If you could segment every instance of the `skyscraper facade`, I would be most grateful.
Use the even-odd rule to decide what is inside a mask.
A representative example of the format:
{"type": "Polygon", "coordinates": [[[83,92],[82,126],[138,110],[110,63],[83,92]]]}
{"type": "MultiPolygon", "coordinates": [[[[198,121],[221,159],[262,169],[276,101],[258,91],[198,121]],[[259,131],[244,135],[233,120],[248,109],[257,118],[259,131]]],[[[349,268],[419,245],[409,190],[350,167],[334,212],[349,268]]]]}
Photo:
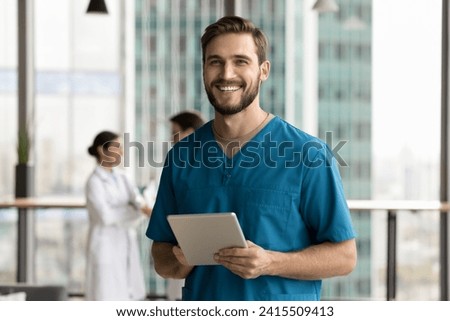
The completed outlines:
{"type": "Polygon", "coordinates": [[[174,0],[137,0],[136,6],[136,138],[142,142],[146,142],[147,147],[144,164],[149,166],[138,166],[138,181],[141,185],[145,185],[149,179],[157,181],[170,138],[168,129],[170,116],[179,111],[186,109],[193,109],[199,111],[208,119],[212,112],[203,89],[200,38],[204,27],[224,15],[223,1],[189,0],[184,1],[174,0]]]}
{"type": "MultiPolygon", "coordinates": [[[[341,0],[339,4],[339,12],[332,14],[323,14],[319,16],[318,33],[318,42],[319,46],[318,55],[318,135],[334,147],[341,158],[340,168],[347,199],[371,199],[371,160],[372,156],[371,131],[371,110],[372,104],[371,95],[372,59],[371,55],[372,41],[371,14],[372,0],[341,0]]],[[[371,297],[371,217],[369,212],[353,212],[353,218],[358,234],[358,265],[354,272],[343,280],[338,278],[328,280],[324,295],[331,297],[359,297],[366,298],[371,297]]]]}

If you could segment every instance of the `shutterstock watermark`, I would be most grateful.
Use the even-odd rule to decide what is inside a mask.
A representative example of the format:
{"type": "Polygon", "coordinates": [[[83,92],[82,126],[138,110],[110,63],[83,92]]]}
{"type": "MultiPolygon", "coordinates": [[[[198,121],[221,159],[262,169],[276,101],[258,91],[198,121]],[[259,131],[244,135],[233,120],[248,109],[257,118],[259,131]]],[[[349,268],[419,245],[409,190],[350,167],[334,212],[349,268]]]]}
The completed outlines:
{"type": "MultiPolygon", "coordinates": [[[[273,139],[272,134],[267,132],[262,141],[248,141],[243,149],[237,142],[230,142],[224,149],[230,151],[239,151],[241,155],[238,165],[243,168],[255,168],[262,163],[268,168],[275,168],[279,167],[292,168],[302,165],[312,168],[323,166],[331,166],[334,159],[340,167],[348,167],[347,163],[340,154],[341,150],[349,140],[340,140],[334,146],[332,132],[326,132],[325,141],[313,140],[301,144],[295,141],[280,141],[273,139]]],[[[177,143],[176,147],[170,155],[170,163],[181,168],[197,168],[204,167],[208,168],[231,167],[235,166],[236,157],[229,158],[223,153],[222,149],[215,140],[205,141],[188,141],[184,140],[177,143]]],[[[136,155],[137,167],[142,168],[147,166],[156,167],[164,167],[165,163],[164,158],[172,146],[171,142],[164,141],[159,143],[151,141],[143,143],[138,141],[130,141],[130,133],[125,133],[123,139],[123,156],[114,150],[109,149],[104,154],[109,158],[103,161],[104,165],[116,166],[123,162],[123,167],[131,167],[132,152],[136,155]]],[[[120,147],[118,142],[110,142],[110,147],[120,147]]]]}

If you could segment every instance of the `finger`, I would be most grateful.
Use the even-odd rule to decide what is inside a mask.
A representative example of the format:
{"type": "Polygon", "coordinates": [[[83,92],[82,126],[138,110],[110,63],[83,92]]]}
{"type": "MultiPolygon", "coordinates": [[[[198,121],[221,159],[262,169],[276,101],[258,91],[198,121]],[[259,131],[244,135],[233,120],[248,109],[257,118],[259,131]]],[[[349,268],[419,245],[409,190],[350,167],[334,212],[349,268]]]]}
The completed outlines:
{"type": "Polygon", "coordinates": [[[176,245],[172,247],[172,249],[173,253],[177,255],[177,254],[181,254],[183,253],[181,249],[178,245],[176,245]]]}
{"type": "Polygon", "coordinates": [[[180,263],[187,266],[189,265],[186,259],[182,250],[179,246],[174,246],[172,249],[172,251],[177,259],[180,263]]]}
{"type": "Polygon", "coordinates": [[[223,256],[216,254],[214,257],[214,258],[218,263],[223,264],[240,266],[244,266],[247,265],[248,260],[249,259],[235,256],[223,256]]]}
{"type": "Polygon", "coordinates": [[[245,257],[249,256],[249,248],[226,248],[219,250],[218,254],[221,256],[230,256],[245,257]]]}
{"type": "Polygon", "coordinates": [[[233,247],[223,248],[218,251],[220,252],[225,251],[222,253],[228,253],[228,255],[233,255],[233,253],[239,253],[240,250],[246,251],[249,247],[250,248],[258,246],[254,243],[248,240],[246,240],[247,244],[247,247],[233,247]]]}
{"type": "Polygon", "coordinates": [[[245,279],[250,279],[258,277],[259,275],[257,272],[257,268],[251,267],[249,267],[245,265],[241,265],[228,262],[223,262],[223,264],[222,265],[233,273],[245,279]]]}

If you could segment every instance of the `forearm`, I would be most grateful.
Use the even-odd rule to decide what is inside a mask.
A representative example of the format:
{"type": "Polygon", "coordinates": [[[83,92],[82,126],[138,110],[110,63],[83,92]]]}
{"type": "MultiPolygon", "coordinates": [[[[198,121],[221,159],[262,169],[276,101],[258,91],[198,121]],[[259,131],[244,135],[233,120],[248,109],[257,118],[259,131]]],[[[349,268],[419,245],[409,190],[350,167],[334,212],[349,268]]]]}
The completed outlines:
{"type": "Polygon", "coordinates": [[[184,279],[190,273],[193,268],[192,266],[185,265],[180,262],[176,257],[173,252],[174,245],[170,243],[158,242],[154,242],[152,246],[152,254],[155,264],[155,269],[158,274],[165,278],[184,279]]]}
{"type": "Polygon", "coordinates": [[[354,239],[338,243],[324,243],[312,246],[301,251],[285,253],[268,251],[271,263],[267,267],[267,271],[263,274],[276,275],[288,278],[307,280],[313,280],[345,275],[349,274],[354,268],[356,264],[356,247],[354,239]]]}
{"type": "Polygon", "coordinates": [[[356,249],[355,240],[350,240],[338,243],[324,243],[312,246],[302,250],[294,252],[279,252],[266,250],[248,240],[248,248],[231,248],[221,249],[215,257],[216,261],[243,278],[248,279],[256,278],[263,275],[281,276],[287,278],[306,280],[313,280],[349,274],[356,265],[356,249]]]}

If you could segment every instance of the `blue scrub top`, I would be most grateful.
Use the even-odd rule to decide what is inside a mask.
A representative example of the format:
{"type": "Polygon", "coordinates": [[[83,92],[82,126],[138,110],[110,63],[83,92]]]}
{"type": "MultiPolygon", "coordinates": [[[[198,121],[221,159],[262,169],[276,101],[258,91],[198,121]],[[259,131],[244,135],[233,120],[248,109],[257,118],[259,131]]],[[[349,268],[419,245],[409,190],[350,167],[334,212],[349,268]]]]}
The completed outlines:
{"type": "MultiPolygon", "coordinates": [[[[340,177],[332,152],[324,142],[299,130],[276,116],[232,158],[227,157],[214,139],[210,121],[193,134],[178,143],[169,151],[161,177],[157,198],[146,235],[156,242],[177,243],[166,218],[168,214],[235,212],[246,238],[265,249],[284,252],[297,251],[326,241],[339,242],[354,238],[355,234],[344,195],[340,177]]],[[[263,276],[249,280],[243,279],[221,266],[196,266],[186,279],[183,291],[183,300],[320,300],[321,280],[297,280],[273,276],[263,276]]]]}

